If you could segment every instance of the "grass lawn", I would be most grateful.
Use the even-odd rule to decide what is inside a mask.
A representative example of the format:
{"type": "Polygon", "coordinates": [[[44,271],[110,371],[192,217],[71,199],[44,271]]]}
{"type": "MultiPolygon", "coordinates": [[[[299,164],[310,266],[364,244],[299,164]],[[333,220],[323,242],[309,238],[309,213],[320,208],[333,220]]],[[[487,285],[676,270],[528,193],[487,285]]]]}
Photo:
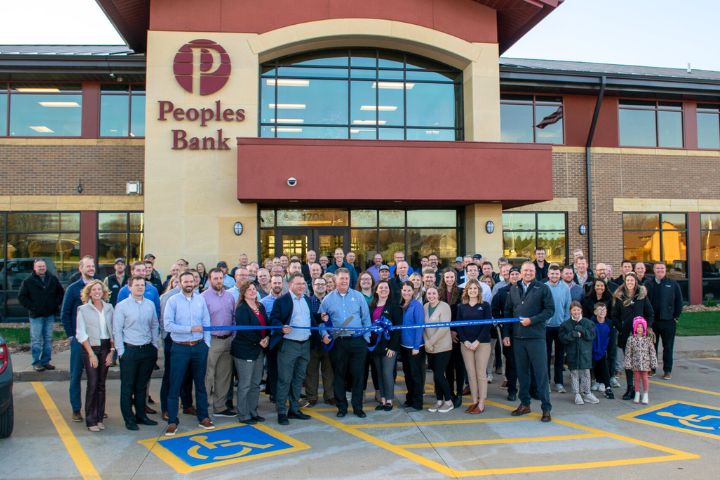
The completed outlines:
{"type": "Polygon", "coordinates": [[[677,331],[677,336],[701,336],[720,335],[720,311],[710,311],[708,312],[686,312],[682,314],[678,322],[677,331]]]}
{"type": "MultiPolygon", "coordinates": [[[[13,344],[17,345],[30,343],[30,338],[29,327],[0,327],[0,336],[2,336],[8,344],[13,344]]],[[[53,338],[56,340],[61,340],[66,338],[65,333],[60,331],[53,331],[53,338]]]]}

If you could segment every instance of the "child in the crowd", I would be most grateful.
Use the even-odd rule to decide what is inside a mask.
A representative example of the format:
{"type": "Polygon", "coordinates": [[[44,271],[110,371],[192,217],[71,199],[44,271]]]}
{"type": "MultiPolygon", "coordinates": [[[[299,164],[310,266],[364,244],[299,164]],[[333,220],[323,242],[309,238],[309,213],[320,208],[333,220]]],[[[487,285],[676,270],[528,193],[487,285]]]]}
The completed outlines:
{"type": "Polygon", "coordinates": [[[586,403],[596,404],[600,401],[591,393],[591,379],[590,370],[592,366],[593,341],[596,335],[594,323],[582,316],[582,305],[576,301],[570,303],[571,318],[562,323],[558,336],[565,346],[566,363],[570,371],[572,386],[575,397],[575,404],[580,405],[586,403]]]}
{"type": "Polygon", "coordinates": [[[594,314],[593,319],[595,326],[596,335],[593,341],[592,352],[593,368],[598,391],[604,391],[607,399],[614,399],[614,393],[610,384],[609,368],[607,354],[607,348],[609,341],[611,324],[606,323],[607,309],[606,303],[599,302],[594,305],[594,314]]]}
{"type": "Polygon", "coordinates": [[[633,319],[633,336],[628,338],[625,351],[625,359],[624,364],[625,368],[633,371],[633,375],[635,390],[634,403],[639,403],[642,398],[642,404],[649,404],[648,388],[649,390],[648,372],[657,368],[657,358],[653,338],[648,336],[647,327],[647,321],[642,316],[638,316],[633,319]],[[642,387],[642,397],[640,391],[642,387]]]}

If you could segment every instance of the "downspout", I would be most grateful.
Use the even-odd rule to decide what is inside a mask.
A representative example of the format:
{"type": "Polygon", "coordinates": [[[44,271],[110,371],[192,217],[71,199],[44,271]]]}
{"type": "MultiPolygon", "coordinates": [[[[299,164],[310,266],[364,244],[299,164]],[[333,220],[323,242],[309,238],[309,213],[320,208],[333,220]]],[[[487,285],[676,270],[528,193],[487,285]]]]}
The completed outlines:
{"type": "Polygon", "coordinates": [[[603,75],[600,79],[600,87],[585,148],[586,185],[587,209],[587,229],[588,251],[587,257],[589,266],[593,266],[593,249],[592,236],[593,232],[592,211],[592,189],[591,166],[591,149],[600,109],[604,98],[606,83],[606,76],[603,75]]]}

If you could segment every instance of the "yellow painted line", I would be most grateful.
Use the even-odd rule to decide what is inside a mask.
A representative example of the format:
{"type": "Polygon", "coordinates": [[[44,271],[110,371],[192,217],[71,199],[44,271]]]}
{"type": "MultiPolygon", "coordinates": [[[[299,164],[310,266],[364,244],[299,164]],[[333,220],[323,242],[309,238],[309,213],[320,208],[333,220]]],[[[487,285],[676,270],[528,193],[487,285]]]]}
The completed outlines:
{"type": "Polygon", "coordinates": [[[52,422],[76,467],[83,479],[101,479],[100,475],[65,420],[49,393],[41,382],[31,382],[41,402],[52,422]]]}
{"type": "Polygon", "coordinates": [[[437,425],[451,425],[474,424],[490,423],[507,422],[527,420],[531,418],[540,418],[537,414],[532,414],[520,417],[485,418],[471,418],[460,420],[442,420],[424,421],[408,422],[386,423],[354,424],[346,426],[353,429],[397,428],[395,427],[412,427],[424,425],[426,426],[437,425]]]}
{"type": "Polygon", "coordinates": [[[685,429],[671,425],[667,425],[638,418],[636,417],[679,403],[720,411],[720,408],[690,402],[673,400],[654,405],[640,410],[634,411],[618,416],[617,419],[625,420],[654,427],[662,428],[688,434],[706,437],[717,440],[718,436],[716,435],[690,429],[685,429]]]}
{"type": "Polygon", "coordinates": [[[672,388],[694,392],[704,394],[716,396],[720,396],[720,392],[706,390],[674,384],[667,381],[656,381],[652,380],[648,383],[655,385],[672,388]]]}
{"type": "Polygon", "coordinates": [[[482,445],[506,444],[539,442],[552,441],[559,441],[583,439],[604,437],[606,435],[600,434],[585,433],[581,434],[561,435],[541,437],[529,437],[501,438],[482,440],[470,440],[439,442],[430,442],[407,444],[401,444],[397,446],[401,448],[414,449],[445,447],[471,446],[482,445]]]}

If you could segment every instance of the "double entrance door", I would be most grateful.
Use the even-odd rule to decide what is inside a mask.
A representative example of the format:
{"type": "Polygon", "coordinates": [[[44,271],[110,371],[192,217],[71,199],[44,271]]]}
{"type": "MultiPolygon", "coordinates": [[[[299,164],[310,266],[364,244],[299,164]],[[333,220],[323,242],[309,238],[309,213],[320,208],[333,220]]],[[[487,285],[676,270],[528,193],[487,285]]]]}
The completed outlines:
{"type": "Polygon", "coordinates": [[[328,257],[332,263],[332,257],[336,248],[342,248],[345,253],[350,250],[349,228],[337,227],[314,228],[300,227],[294,227],[292,228],[277,228],[275,251],[284,253],[289,256],[297,255],[303,261],[305,261],[307,251],[312,250],[316,251],[318,259],[324,255],[328,257]]]}

